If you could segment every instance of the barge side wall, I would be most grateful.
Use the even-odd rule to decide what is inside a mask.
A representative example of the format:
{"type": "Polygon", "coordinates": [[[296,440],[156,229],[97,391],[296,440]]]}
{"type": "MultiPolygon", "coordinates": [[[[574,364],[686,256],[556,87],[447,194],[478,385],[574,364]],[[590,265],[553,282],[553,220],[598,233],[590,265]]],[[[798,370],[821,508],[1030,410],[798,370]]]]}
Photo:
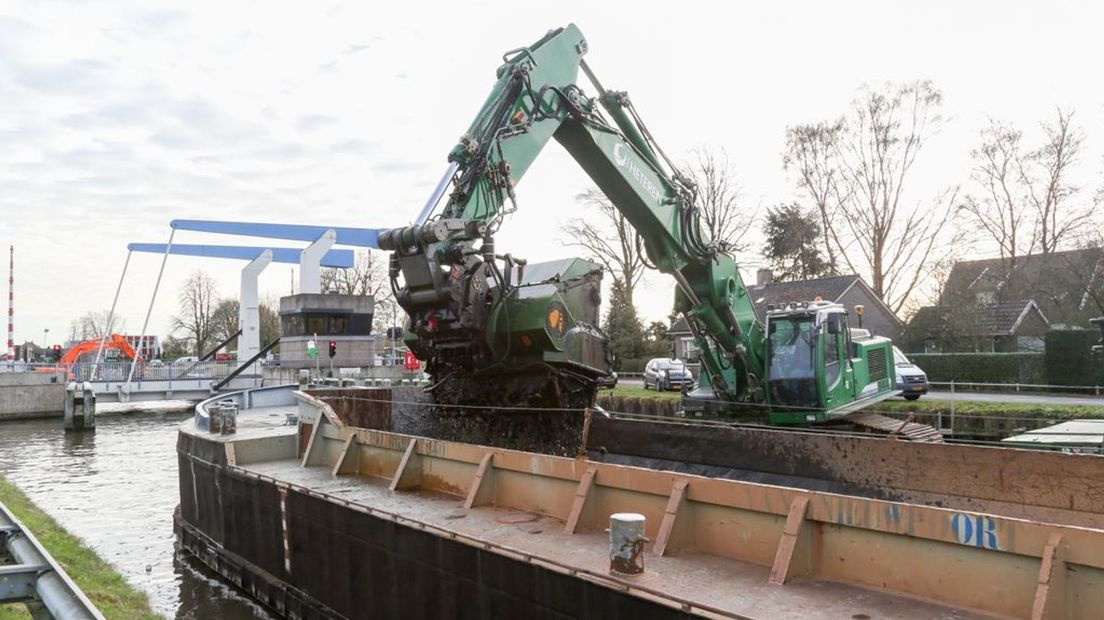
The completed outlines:
{"type": "Polygon", "coordinates": [[[184,548],[258,600],[288,618],[412,618],[457,618],[520,617],[559,619],[628,617],[686,618],[691,616],[668,607],[570,576],[342,506],[266,480],[249,477],[227,467],[224,445],[181,433],[178,443],[181,502],[176,521],[177,536],[184,548]]]}
{"type": "Polygon", "coordinates": [[[802,488],[814,490],[1012,516],[1037,521],[1104,529],[1104,468],[1100,456],[956,444],[941,444],[791,431],[616,419],[593,416],[587,444],[590,459],[713,477],[802,488]]]}

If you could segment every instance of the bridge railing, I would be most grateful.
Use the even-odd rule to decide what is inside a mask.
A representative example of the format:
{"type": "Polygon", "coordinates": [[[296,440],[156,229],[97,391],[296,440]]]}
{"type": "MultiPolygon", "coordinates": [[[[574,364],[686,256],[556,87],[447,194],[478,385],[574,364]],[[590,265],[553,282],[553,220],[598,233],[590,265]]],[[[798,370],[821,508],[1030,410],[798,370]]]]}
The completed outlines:
{"type": "MultiPolygon", "coordinates": [[[[221,379],[230,374],[237,366],[236,361],[213,361],[193,364],[154,364],[139,362],[134,371],[132,382],[148,381],[165,381],[215,379],[221,379]]],[[[69,367],[68,374],[70,380],[104,382],[126,382],[130,372],[131,362],[125,362],[78,363],[69,367]]]]}
{"type": "Polygon", "coordinates": [[[56,364],[52,363],[34,362],[26,362],[18,360],[0,360],[0,373],[31,372],[48,372],[56,369],[56,364]]]}

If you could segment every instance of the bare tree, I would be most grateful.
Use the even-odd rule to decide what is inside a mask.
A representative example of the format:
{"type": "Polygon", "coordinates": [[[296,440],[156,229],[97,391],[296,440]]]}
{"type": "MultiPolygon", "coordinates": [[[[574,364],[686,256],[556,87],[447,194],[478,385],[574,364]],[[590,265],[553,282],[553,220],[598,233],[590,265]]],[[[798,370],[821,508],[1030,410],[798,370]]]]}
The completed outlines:
{"type": "Polygon", "coordinates": [[[1038,252],[1046,255],[1085,238],[1095,227],[1087,226],[1094,216],[1090,206],[1073,204],[1071,199],[1079,189],[1070,182],[1071,169],[1076,165],[1084,138],[1083,133],[1071,125],[1072,112],[1058,111],[1054,124],[1043,123],[1045,138],[1040,148],[1025,153],[1021,148],[1022,133],[1008,124],[993,122],[982,133],[982,145],[971,153],[975,163],[973,178],[975,190],[967,196],[961,209],[973,223],[977,224],[984,238],[995,241],[1008,274],[1016,269],[1019,258],[1038,252]]]}
{"type": "Polygon", "coordinates": [[[1028,156],[1028,163],[1023,173],[1025,183],[1029,191],[1029,199],[1035,210],[1037,221],[1039,248],[1043,255],[1053,252],[1081,226],[1091,220],[1092,212],[1089,206],[1079,207],[1070,204],[1070,200],[1080,189],[1069,180],[1071,169],[1077,163],[1084,140],[1084,133],[1072,124],[1073,112],[1058,109],[1056,121],[1042,124],[1046,137],[1042,146],[1028,156]]]}
{"type": "Polygon", "coordinates": [[[217,289],[214,280],[203,271],[195,271],[185,281],[178,294],[180,314],[172,318],[172,326],[174,334],[179,332],[181,340],[188,342],[196,356],[201,356],[213,342],[214,328],[212,316],[218,301],[217,289]]]}
{"type": "Polygon", "coordinates": [[[590,258],[602,264],[607,271],[622,282],[625,289],[624,295],[628,303],[632,305],[634,288],[639,282],[645,270],[642,244],[636,231],[621,212],[615,208],[599,189],[592,188],[576,196],[577,200],[589,209],[588,217],[573,219],[562,225],[561,229],[569,238],[564,245],[582,247],[590,258]]]}
{"type": "MultiPolygon", "coordinates": [[[[259,305],[260,339],[262,346],[280,337],[281,331],[281,321],[279,313],[279,297],[269,294],[261,300],[259,305]]],[[[272,350],[279,353],[279,344],[272,350]]]]}
{"type": "Polygon", "coordinates": [[[799,171],[799,185],[818,201],[825,236],[834,251],[828,259],[842,261],[850,270],[869,276],[872,290],[895,312],[902,311],[925,273],[940,256],[938,250],[957,201],[957,189],[946,190],[927,204],[910,207],[903,195],[921,147],[943,123],[938,111],[943,97],[927,80],[903,85],[888,85],[881,90],[863,89],[843,122],[791,127],[787,161],[799,171]]]}
{"type": "MultiPolygon", "coordinates": [[[[218,301],[211,315],[210,321],[211,345],[222,342],[237,332],[240,326],[240,302],[236,299],[223,299],[218,301]]],[[[260,340],[262,346],[279,337],[280,333],[280,319],[278,311],[278,299],[274,296],[266,296],[258,305],[260,340]]],[[[236,337],[227,343],[226,348],[231,351],[238,346],[236,337]]]]}
{"type": "Polygon", "coordinates": [[[109,309],[99,311],[89,311],[71,321],[69,328],[69,340],[87,340],[101,338],[105,335],[125,331],[125,320],[117,315],[108,320],[110,313],[109,309]]]}
{"type": "Polygon", "coordinates": [[[830,274],[839,273],[839,248],[841,244],[835,222],[839,211],[842,167],[837,160],[837,146],[844,128],[843,118],[835,121],[788,127],[786,133],[786,148],[783,160],[785,169],[795,171],[798,176],[798,185],[812,201],[819,216],[823,244],[828,265],[827,270],[830,274]]]}
{"type": "Polygon", "coordinates": [[[721,250],[731,253],[742,252],[748,249],[744,240],[757,218],[757,211],[745,212],[740,208],[741,188],[726,153],[722,148],[717,156],[713,151],[701,149],[696,151],[694,160],[686,167],[687,176],[696,184],[698,207],[702,225],[710,240],[716,241],[721,250]]]}
{"type": "Polygon", "coordinates": [[[349,268],[323,268],[320,273],[322,290],[351,295],[372,295],[376,303],[382,303],[392,297],[388,273],[387,255],[381,252],[368,251],[358,252],[353,266],[349,268]]]}
{"type": "Polygon", "coordinates": [[[1006,124],[991,121],[989,127],[982,131],[982,146],[970,152],[975,165],[971,175],[976,189],[966,196],[960,210],[983,231],[985,237],[990,238],[996,243],[1007,272],[1014,270],[1018,258],[1032,253],[1038,241],[1023,181],[1023,156],[1020,145],[1022,133],[1006,124]]]}

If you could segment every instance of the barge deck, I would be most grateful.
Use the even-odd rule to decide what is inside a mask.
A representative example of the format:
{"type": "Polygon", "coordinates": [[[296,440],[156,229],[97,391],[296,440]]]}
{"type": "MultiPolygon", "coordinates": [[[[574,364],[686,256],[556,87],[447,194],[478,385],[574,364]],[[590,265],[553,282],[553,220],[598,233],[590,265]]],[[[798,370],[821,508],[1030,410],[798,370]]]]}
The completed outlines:
{"type": "MultiPolygon", "coordinates": [[[[176,525],[182,545],[265,604],[288,617],[540,617],[561,618],[705,616],[747,618],[964,618],[997,617],[1080,618],[1104,607],[1104,530],[1009,516],[712,477],[455,442],[349,426],[320,393],[296,393],[299,421],[285,426],[289,405],[241,413],[235,435],[213,435],[188,421],[180,429],[181,503],[176,525]],[[608,516],[616,512],[635,512],[647,517],[644,575],[629,577],[609,572],[608,516]]],[[[378,400],[390,399],[389,390],[379,390],[378,400]]]]}

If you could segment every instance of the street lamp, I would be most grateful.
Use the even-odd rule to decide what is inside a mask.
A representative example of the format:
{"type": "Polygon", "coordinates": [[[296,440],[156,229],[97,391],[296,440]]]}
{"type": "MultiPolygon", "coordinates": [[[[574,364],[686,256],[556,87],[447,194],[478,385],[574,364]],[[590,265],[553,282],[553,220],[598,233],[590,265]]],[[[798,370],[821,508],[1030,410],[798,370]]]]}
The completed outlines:
{"type": "Polygon", "coordinates": [[[44,328],[44,334],[42,346],[40,347],[40,351],[39,356],[45,359],[44,351],[48,348],[47,341],[47,337],[49,332],[49,328],[44,328]]]}

